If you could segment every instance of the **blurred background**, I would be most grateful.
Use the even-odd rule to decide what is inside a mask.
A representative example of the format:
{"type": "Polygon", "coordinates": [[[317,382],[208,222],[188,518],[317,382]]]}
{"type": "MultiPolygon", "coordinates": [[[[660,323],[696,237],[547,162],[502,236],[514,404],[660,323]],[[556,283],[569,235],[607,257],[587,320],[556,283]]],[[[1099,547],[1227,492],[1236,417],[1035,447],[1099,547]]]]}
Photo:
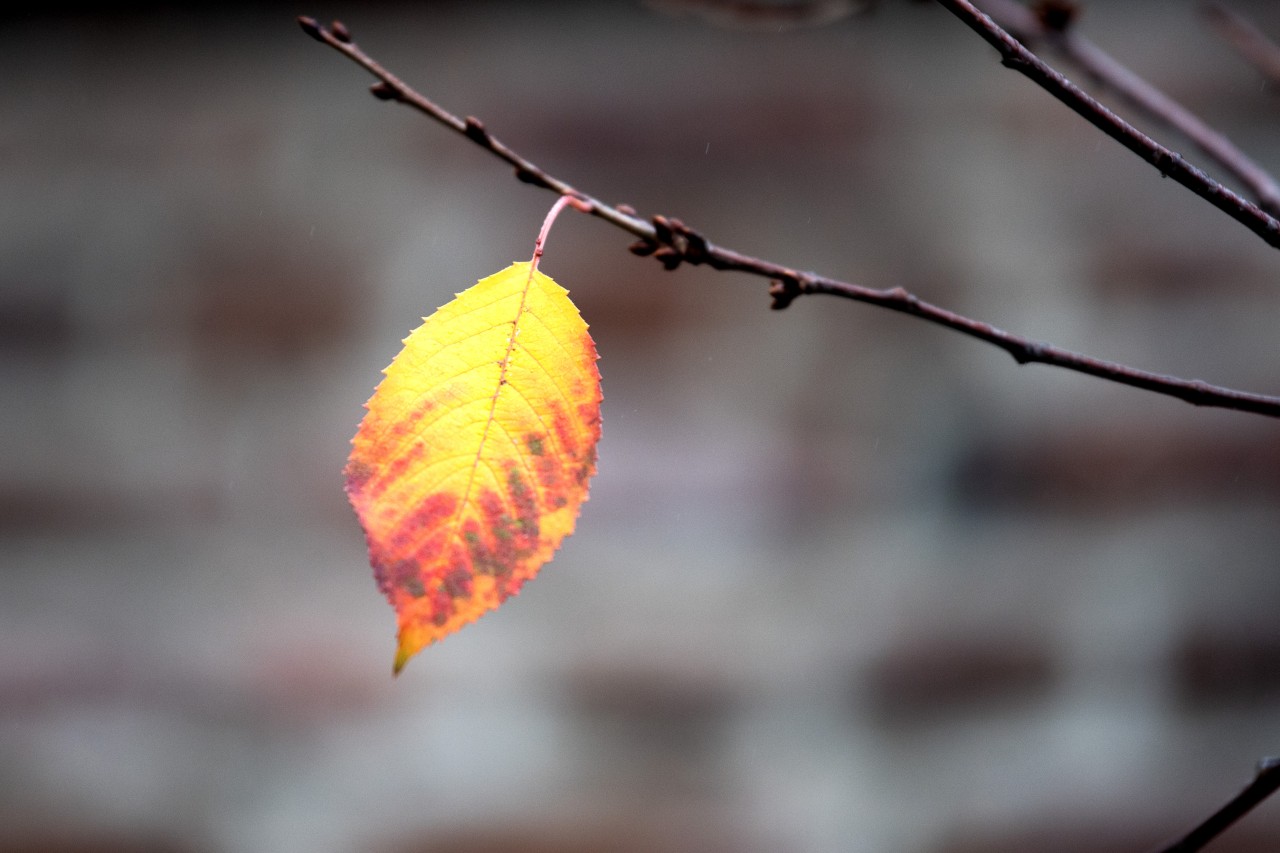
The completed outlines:
{"type": "MultiPolygon", "coordinates": [[[[1257,758],[1280,752],[1280,427],[1266,418],[1204,409],[1041,366],[1018,367],[1003,352],[893,313],[819,296],[771,313],[764,281],[693,267],[670,273],[625,251],[629,236],[571,212],[557,224],[542,266],[571,290],[599,345],[605,397],[599,472],[574,537],[515,601],[420,655],[393,681],[394,615],[376,590],[340,475],[363,405],[406,332],[454,293],[528,253],[551,200],[464,139],[367,93],[368,75],[298,31],[296,14],[343,19],[364,48],[449,110],[482,117],[493,132],[549,171],[604,199],[679,217],[730,248],[876,287],[897,287],[1021,334],[1140,367],[1276,395],[1280,254],[1155,172],[998,61],[996,53],[939,6],[899,1],[810,29],[724,27],[635,3],[248,4],[6,13],[0,24],[0,799],[0,851],[730,851],[936,853],[1145,849],[1189,829],[1247,782],[1257,758]]],[[[1207,26],[1192,2],[1092,3],[1079,30],[1228,134],[1265,166],[1280,169],[1277,93],[1207,26]]],[[[1268,802],[1213,849],[1280,850],[1280,803],[1268,802]]],[[[1280,36],[1275,3],[1232,4],[1280,36]]]]}

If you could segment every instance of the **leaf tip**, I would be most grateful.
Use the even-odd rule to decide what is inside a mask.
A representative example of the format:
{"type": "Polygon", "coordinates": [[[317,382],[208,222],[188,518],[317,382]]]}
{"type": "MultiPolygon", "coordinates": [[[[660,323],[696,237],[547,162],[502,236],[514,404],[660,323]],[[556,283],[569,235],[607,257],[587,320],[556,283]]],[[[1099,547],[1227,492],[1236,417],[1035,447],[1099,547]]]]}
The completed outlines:
{"type": "Polygon", "coordinates": [[[424,645],[420,642],[413,642],[402,624],[398,637],[396,654],[393,663],[392,673],[393,677],[398,677],[404,669],[411,658],[415,656],[424,645]]]}

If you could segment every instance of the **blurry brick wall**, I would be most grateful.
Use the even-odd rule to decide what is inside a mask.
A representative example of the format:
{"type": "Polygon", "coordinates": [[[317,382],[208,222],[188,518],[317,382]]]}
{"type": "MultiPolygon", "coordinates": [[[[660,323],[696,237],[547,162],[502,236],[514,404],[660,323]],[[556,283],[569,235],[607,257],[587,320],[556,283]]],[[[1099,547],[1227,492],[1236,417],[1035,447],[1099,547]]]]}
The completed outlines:
{"type": "MultiPolygon", "coordinates": [[[[1142,849],[1191,826],[1244,783],[1253,760],[1277,748],[1280,455],[1276,426],[1030,366],[907,318],[816,298],[771,314],[763,283],[695,268],[670,274],[625,252],[626,237],[588,220],[562,218],[544,264],[572,290],[598,341],[606,395],[600,473],[576,535],[517,601],[421,656],[391,682],[392,617],[374,587],[338,476],[363,401],[415,319],[528,250],[549,200],[443,129],[367,97],[363,74],[296,31],[296,11],[343,15],[361,42],[404,77],[565,178],[605,198],[682,217],[721,243],[873,286],[896,286],[1020,333],[1138,366],[1276,394],[1280,260],[1253,236],[1140,164],[1016,75],[952,18],[928,4],[890,3],[822,29],[778,33],[715,28],[626,4],[472,4],[11,15],[0,26],[0,395],[0,851],[617,851],[981,851],[1142,849]]],[[[1090,7],[1083,31],[1241,142],[1262,164],[1280,166],[1276,96],[1201,25],[1190,2],[1090,7]]],[[[1268,804],[1220,846],[1225,852],[1280,849],[1280,811],[1268,804]]],[[[1280,17],[1268,3],[1238,3],[1275,35],[1280,17]]]]}

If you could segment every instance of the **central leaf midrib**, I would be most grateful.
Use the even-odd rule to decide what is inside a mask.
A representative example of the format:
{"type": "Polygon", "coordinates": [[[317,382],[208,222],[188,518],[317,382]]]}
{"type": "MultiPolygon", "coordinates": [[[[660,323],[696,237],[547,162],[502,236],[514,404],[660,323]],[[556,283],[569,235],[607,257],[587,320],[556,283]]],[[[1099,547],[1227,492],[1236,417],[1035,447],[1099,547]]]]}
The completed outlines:
{"type": "Polygon", "coordinates": [[[531,265],[529,270],[512,323],[511,332],[504,355],[499,363],[500,369],[497,385],[491,398],[490,408],[469,474],[467,483],[450,526],[449,539],[457,542],[463,514],[469,503],[479,465],[489,433],[494,421],[498,399],[506,383],[510,360],[514,350],[520,322],[524,313],[528,294],[534,280],[535,270],[531,265]]]}

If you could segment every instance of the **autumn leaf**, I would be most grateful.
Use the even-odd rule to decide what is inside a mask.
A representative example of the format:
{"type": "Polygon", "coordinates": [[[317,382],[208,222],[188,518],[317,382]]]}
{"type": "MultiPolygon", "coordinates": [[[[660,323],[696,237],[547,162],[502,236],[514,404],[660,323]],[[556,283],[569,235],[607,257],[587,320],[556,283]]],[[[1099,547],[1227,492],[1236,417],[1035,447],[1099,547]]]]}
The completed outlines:
{"type": "Polygon", "coordinates": [[[399,630],[394,669],[397,674],[415,653],[500,605],[538,572],[573,528],[595,467],[601,397],[596,349],[585,324],[565,289],[527,262],[520,262],[482,280],[439,309],[408,336],[367,405],[345,472],[347,494],[362,524],[377,584],[397,612],[399,630]]]}

